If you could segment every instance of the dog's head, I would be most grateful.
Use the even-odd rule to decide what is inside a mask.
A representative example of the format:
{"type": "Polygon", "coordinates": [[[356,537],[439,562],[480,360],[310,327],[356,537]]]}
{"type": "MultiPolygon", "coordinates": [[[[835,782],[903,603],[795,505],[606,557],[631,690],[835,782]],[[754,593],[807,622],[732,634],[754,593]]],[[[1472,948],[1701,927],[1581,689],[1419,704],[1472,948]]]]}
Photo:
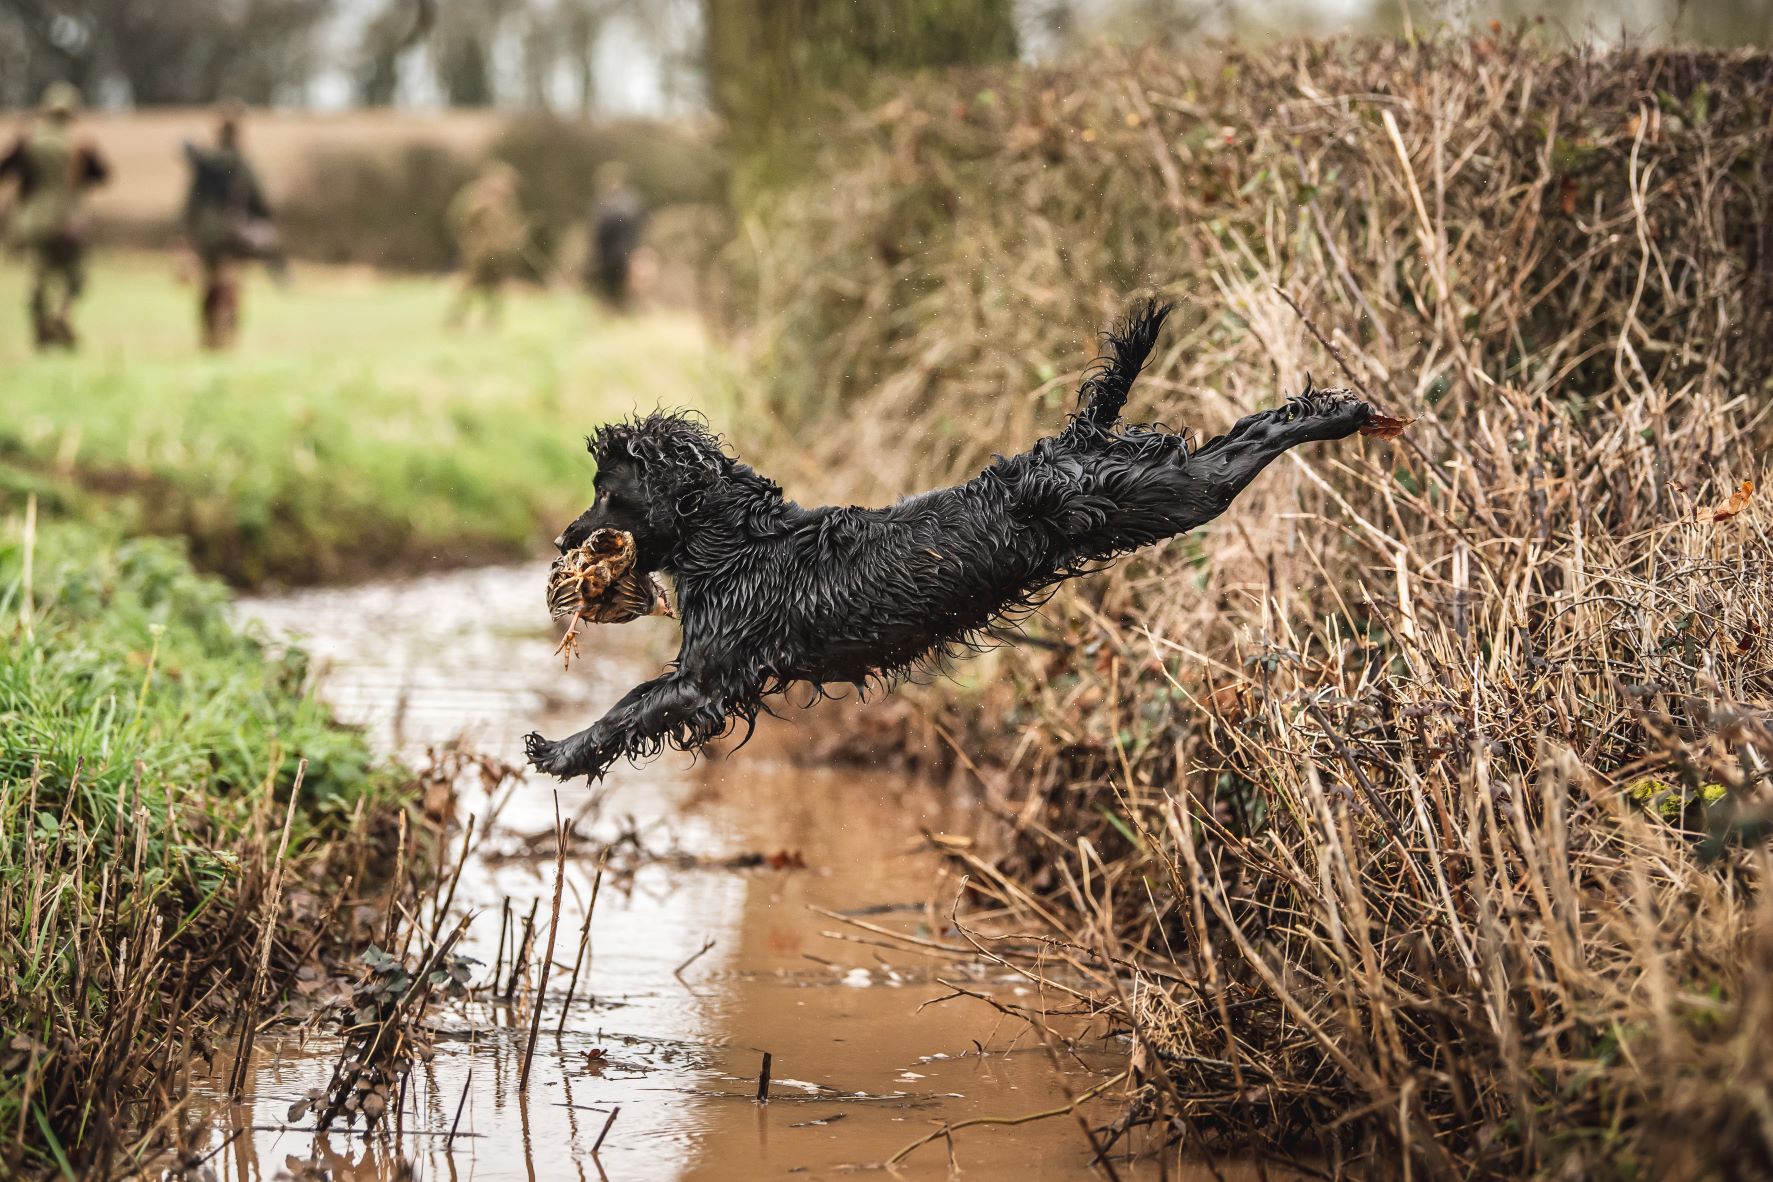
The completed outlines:
{"type": "Polygon", "coordinates": [[[586,440],[596,464],[595,501],[554,540],[562,554],[579,546],[597,529],[612,528],[630,532],[636,540],[638,570],[645,572],[666,567],[700,509],[706,494],[720,483],[733,464],[716,437],[702,422],[686,415],[656,412],[644,417],[603,425],[586,440]]]}

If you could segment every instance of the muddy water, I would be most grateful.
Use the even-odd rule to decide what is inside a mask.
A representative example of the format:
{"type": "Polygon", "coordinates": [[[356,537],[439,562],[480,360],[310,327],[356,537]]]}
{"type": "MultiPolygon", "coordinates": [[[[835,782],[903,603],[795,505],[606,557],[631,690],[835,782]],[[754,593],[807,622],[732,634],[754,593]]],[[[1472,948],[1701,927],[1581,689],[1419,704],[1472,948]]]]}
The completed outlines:
{"type": "MultiPolygon", "coordinates": [[[[211,1091],[198,1096],[224,1147],[209,1164],[220,1179],[267,1180],[314,1161],[339,1178],[395,1178],[408,1161],[420,1178],[817,1179],[875,1167],[943,1122],[1022,1115],[1061,1106],[1121,1063],[1119,1046],[1087,1047],[1060,1072],[1019,1024],[971,997],[924,1007],[953,981],[1027,1005],[1041,1000],[1027,983],[978,962],[856,942],[869,936],[813,909],[847,912],[900,932],[930,934],[939,870],[920,842],[920,831],[963,829],[971,822],[926,787],[884,774],[795,767],[784,757],[800,732],[781,726],[733,758],[692,763],[682,755],[615,772],[595,797],[582,783],[559,789],[558,807],[601,843],[625,835],[648,855],[629,878],[605,880],[591,923],[590,968],[564,1017],[565,988],[594,874],[589,856],[569,860],[558,943],[527,1097],[516,1086],[528,1024],[523,994],[512,1008],[483,999],[445,1009],[437,1057],[414,1074],[398,1137],[306,1132],[285,1120],[290,1102],[327,1081],[337,1043],[316,1031],[262,1035],[248,1102],[228,1106],[211,1091]],[[763,1051],[774,1055],[770,1104],[753,1100],[763,1051]],[[460,1133],[445,1144],[459,1105],[460,1133]],[[618,1106],[599,1153],[592,1148],[618,1106]]],[[[576,729],[668,657],[675,635],[667,619],[597,630],[583,660],[563,674],[541,606],[542,570],[521,566],[243,602],[239,612],[275,636],[298,638],[316,659],[322,693],[342,717],[365,725],[385,749],[413,753],[464,733],[480,749],[519,762],[521,734],[533,726],[554,737],[576,729]]],[[[526,780],[502,806],[468,792],[462,812],[497,818],[467,864],[455,903],[477,913],[465,942],[469,955],[494,963],[506,901],[519,917],[538,901],[538,959],[553,889],[554,781],[526,780]]],[[[1076,1120],[969,1128],[925,1146],[897,1167],[897,1176],[1033,1180],[1090,1176],[1089,1150],[1076,1120]]],[[[1119,1163],[1121,1179],[1157,1177],[1156,1166],[1119,1163]]]]}

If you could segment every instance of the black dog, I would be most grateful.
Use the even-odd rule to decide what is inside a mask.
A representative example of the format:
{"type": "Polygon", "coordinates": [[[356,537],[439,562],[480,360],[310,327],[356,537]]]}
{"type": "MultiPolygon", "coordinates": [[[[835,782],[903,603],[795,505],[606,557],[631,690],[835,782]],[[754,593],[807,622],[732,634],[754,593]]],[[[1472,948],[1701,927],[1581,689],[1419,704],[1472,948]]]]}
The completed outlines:
{"type": "Polygon", "coordinates": [[[1310,441],[1345,438],[1368,423],[1375,411],[1345,391],[1308,389],[1281,407],[1244,417],[1225,434],[1192,451],[1185,437],[1154,425],[1118,426],[1120,412],[1169,309],[1147,303],[1107,336],[1105,359],[1079,390],[1080,408],[1063,431],[1017,456],[999,459],[968,483],[907,498],[888,508],[803,507],[786,500],[778,486],[728,455],[717,437],[695,420],[661,413],[600,428],[587,442],[597,464],[595,502],[556,539],[564,553],[604,526],[629,531],[636,538],[639,568],[674,576],[682,628],[681,650],[669,672],[632,689],[597,723],[559,742],[528,735],[528,758],[542,772],[598,779],[619,758],[651,757],[668,746],[691,751],[727,732],[740,717],[752,725],[766,698],[802,681],[818,693],[828,684],[894,682],[921,663],[972,647],[988,628],[1040,603],[1054,585],[1117,555],[1190,530],[1218,516],[1256,475],[1288,449],[1310,441]]]}

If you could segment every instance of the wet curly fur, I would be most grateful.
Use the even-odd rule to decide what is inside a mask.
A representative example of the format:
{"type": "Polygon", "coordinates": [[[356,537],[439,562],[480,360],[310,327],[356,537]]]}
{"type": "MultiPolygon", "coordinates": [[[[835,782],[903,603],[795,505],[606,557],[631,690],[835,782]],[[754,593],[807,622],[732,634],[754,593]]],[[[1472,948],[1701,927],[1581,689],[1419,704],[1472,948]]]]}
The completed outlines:
{"type": "Polygon", "coordinates": [[[779,486],[728,454],[719,438],[694,416],[660,413],[601,427],[587,442],[597,464],[596,501],[556,539],[564,552],[605,526],[634,533],[642,571],[661,570],[675,579],[682,633],[680,652],[666,673],[634,688],[594,725],[559,742],[528,735],[527,754],[537,769],[560,776],[599,779],[616,760],[654,757],[668,746],[692,752],[743,721],[749,729],[768,697],[803,682],[817,694],[837,685],[889,685],[922,665],[976,648],[992,629],[1041,603],[1056,584],[1129,551],[1192,529],[1218,516],[1262,469],[1292,446],[1352,435],[1374,414],[1371,407],[1342,390],[1307,390],[1283,406],[1244,417],[1226,433],[1195,449],[1184,435],[1153,425],[1121,425],[1119,415],[1170,309],[1150,302],[1135,308],[1106,338],[1105,354],[1079,390],[1079,407],[1062,430],[1019,455],[999,458],[970,482],[906,498],[887,508],[803,507],[785,499],[779,486]]]}

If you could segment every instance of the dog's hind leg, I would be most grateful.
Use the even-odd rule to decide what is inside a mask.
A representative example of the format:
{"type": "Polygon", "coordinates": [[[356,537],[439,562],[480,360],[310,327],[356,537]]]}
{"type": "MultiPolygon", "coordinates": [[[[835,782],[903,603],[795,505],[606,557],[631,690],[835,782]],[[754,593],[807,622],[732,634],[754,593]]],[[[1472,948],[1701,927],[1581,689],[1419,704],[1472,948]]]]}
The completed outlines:
{"type": "Polygon", "coordinates": [[[1342,391],[1310,391],[1282,406],[1241,418],[1230,430],[1184,458],[1178,456],[1144,464],[1132,463],[1098,472],[1098,479],[1114,509],[1107,515],[1106,532],[1112,551],[1123,551],[1189,531],[1221,515],[1261,471],[1287,451],[1308,442],[1344,438],[1357,432],[1375,413],[1368,404],[1342,391]]]}

